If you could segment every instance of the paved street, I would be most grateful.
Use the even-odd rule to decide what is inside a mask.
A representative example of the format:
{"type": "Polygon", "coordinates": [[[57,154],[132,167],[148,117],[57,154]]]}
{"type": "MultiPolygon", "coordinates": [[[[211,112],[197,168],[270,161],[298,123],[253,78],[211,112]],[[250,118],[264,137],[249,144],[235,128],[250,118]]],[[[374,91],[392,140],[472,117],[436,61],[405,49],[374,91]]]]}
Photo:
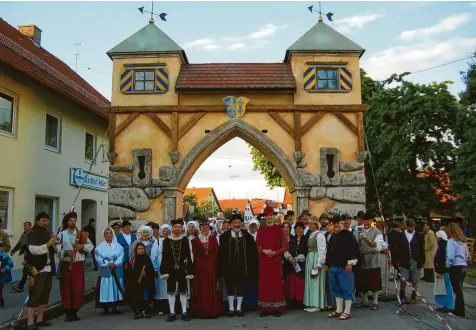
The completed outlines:
{"type": "MultiPolygon", "coordinates": [[[[381,309],[376,312],[366,309],[353,309],[352,314],[353,318],[348,321],[330,320],[324,312],[311,314],[300,311],[294,311],[288,312],[280,318],[269,317],[260,319],[258,312],[250,312],[243,318],[234,318],[222,317],[216,320],[207,320],[195,319],[188,323],[178,320],[173,323],[172,329],[230,329],[243,328],[266,329],[330,329],[334,330],[351,328],[358,329],[370,328],[379,329],[431,329],[436,330],[445,328],[428,307],[420,303],[416,305],[406,305],[404,314],[400,316],[396,314],[398,307],[396,302],[381,303],[381,309]]],[[[119,316],[100,316],[100,310],[94,310],[93,302],[84,307],[79,315],[82,321],[68,324],[68,330],[99,329],[104,329],[113,324],[115,329],[120,330],[139,326],[144,330],[171,325],[165,322],[166,316],[156,315],[151,319],[133,320],[131,312],[123,308],[124,314],[119,316]]],[[[467,319],[448,318],[449,324],[453,330],[466,330],[473,329],[476,321],[476,287],[467,285],[465,289],[467,319]]],[[[432,285],[425,283],[421,285],[424,298],[432,302],[432,285]]],[[[56,320],[52,330],[59,330],[65,326],[63,318],[56,320]]]]}

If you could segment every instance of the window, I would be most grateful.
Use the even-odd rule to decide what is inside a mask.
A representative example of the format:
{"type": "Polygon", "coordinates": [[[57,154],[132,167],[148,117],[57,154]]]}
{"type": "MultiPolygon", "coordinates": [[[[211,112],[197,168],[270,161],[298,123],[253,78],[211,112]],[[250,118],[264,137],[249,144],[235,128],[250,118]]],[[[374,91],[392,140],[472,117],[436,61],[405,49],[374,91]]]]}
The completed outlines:
{"type": "Polygon", "coordinates": [[[316,85],[318,90],[337,90],[339,89],[338,80],[338,73],[337,69],[317,69],[317,83],[316,85]]]}
{"type": "Polygon", "coordinates": [[[95,151],[95,137],[92,133],[86,132],[85,137],[85,159],[88,161],[94,161],[95,151]]]}
{"type": "Polygon", "coordinates": [[[0,92],[0,131],[13,135],[14,109],[14,99],[6,94],[0,92]]]}
{"type": "Polygon", "coordinates": [[[136,71],[138,70],[134,71],[134,91],[143,92],[153,92],[154,90],[155,73],[154,70],[146,71],[136,71]]]}
{"type": "Polygon", "coordinates": [[[60,148],[60,119],[57,117],[47,113],[46,116],[46,121],[45,142],[45,146],[49,149],[59,152],[60,148]]]}
{"type": "Polygon", "coordinates": [[[50,220],[48,228],[51,232],[55,229],[54,222],[55,224],[56,216],[57,198],[51,197],[41,196],[37,195],[35,198],[35,213],[33,217],[34,219],[39,212],[45,212],[50,216],[50,220]]]}
{"type": "Polygon", "coordinates": [[[0,217],[3,221],[2,222],[1,229],[8,229],[11,222],[12,206],[12,197],[13,193],[12,189],[4,188],[0,187],[0,217]]]}

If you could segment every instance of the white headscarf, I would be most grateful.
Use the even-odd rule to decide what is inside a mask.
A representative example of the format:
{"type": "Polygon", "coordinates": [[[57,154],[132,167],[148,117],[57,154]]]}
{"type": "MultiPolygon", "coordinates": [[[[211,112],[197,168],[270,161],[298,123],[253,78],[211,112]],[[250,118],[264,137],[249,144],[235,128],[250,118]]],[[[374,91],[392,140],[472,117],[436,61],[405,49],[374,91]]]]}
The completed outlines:
{"type": "Polygon", "coordinates": [[[248,229],[252,224],[256,224],[258,227],[259,229],[260,225],[259,221],[258,221],[254,219],[252,220],[250,220],[248,224],[248,229]]]}
{"type": "Polygon", "coordinates": [[[167,224],[162,224],[164,225],[161,225],[159,229],[159,233],[160,237],[163,237],[163,230],[168,229],[171,234],[172,230],[172,229],[171,225],[167,224]]]}
{"type": "Polygon", "coordinates": [[[187,231],[188,229],[188,225],[192,224],[197,231],[199,230],[199,223],[196,221],[189,221],[187,225],[187,231]]]}
{"type": "Polygon", "coordinates": [[[436,234],[436,237],[438,237],[446,241],[448,241],[448,237],[446,232],[444,231],[440,231],[442,230],[438,231],[436,234]]]}

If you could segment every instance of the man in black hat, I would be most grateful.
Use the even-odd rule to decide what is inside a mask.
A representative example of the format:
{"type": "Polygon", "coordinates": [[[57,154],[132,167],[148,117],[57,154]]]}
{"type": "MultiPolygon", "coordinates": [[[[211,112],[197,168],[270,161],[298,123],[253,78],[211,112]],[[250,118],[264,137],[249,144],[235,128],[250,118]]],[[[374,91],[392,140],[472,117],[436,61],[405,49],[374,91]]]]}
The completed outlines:
{"type": "MultiPolygon", "coordinates": [[[[397,245],[397,254],[393,258],[394,266],[398,268],[400,273],[404,278],[407,281],[411,283],[415,290],[414,292],[412,289],[411,300],[412,305],[416,303],[416,292],[418,289],[418,284],[420,277],[420,272],[425,262],[425,246],[424,237],[415,230],[416,225],[414,219],[408,219],[406,222],[406,229],[403,233],[397,245]]],[[[405,294],[406,284],[402,280],[400,290],[400,296],[402,301],[406,301],[405,294]]]]}
{"type": "MultiPolygon", "coordinates": [[[[398,252],[397,251],[398,243],[401,238],[403,227],[403,219],[394,219],[389,223],[390,231],[387,235],[388,248],[387,253],[389,252],[389,257],[391,261],[398,252]]],[[[394,280],[393,275],[392,273],[389,279],[389,280],[393,281],[394,280]]]]}
{"type": "Polygon", "coordinates": [[[132,233],[131,234],[131,229],[132,225],[128,220],[124,220],[121,225],[122,229],[121,233],[119,233],[116,237],[118,243],[123,247],[124,253],[123,262],[124,270],[126,270],[129,262],[129,249],[132,243],[136,241],[137,239],[136,235],[132,233]]]}
{"type": "Polygon", "coordinates": [[[228,308],[229,306],[228,316],[232,317],[235,313],[234,303],[236,295],[237,305],[237,315],[241,317],[244,316],[241,306],[243,301],[244,291],[246,281],[257,281],[258,265],[258,257],[256,244],[252,235],[242,229],[243,217],[239,214],[233,214],[231,218],[231,229],[223,233],[220,237],[219,256],[218,255],[219,265],[219,270],[220,276],[225,278],[228,298],[228,308]]]}
{"type": "Polygon", "coordinates": [[[163,240],[163,246],[161,258],[160,273],[162,274],[161,278],[167,281],[167,291],[170,313],[166,321],[171,322],[176,320],[175,310],[176,292],[180,292],[180,301],[182,309],[182,321],[190,321],[187,311],[187,280],[193,279],[193,261],[191,252],[192,248],[190,240],[183,235],[183,226],[184,222],[182,218],[171,220],[172,232],[168,237],[163,240]]]}

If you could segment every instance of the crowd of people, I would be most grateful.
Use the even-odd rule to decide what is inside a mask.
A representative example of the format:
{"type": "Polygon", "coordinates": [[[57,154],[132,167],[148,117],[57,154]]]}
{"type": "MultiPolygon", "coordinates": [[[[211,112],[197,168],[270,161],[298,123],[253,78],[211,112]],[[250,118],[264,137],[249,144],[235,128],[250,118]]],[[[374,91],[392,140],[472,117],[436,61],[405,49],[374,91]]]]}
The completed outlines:
{"type": "MultiPolygon", "coordinates": [[[[167,315],[167,322],[174,322],[179,314],[184,322],[194,318],[216,318],[222,315],[243,317],[246,311],[258,309],[262,318],[271,315],[279,318],[286,309],[302,309],[307,312],[328,311],[328,317],[343,320],[351,319],[351,306],[377,311],[379,307],[379,294],[382,289],[381,259],[386,253],[395,268],[400,281],[400,297],[404,302],[416,303],[416,292],[423,268],[424,280],[435,282],[435,301],[441,311],[450,312],[457,316],[465,317],[462,287],[467,265],[468,252],[464,236],[458,224],[452,223],[435,234],[425,222],[423,235],[417,232],[415,221],[409,218],[404,222],[390,221],[390,233],[383,232],[375,225],[373,216],[360,212],[353,220],[349,215],[329,216],[324,213],[318,218],[305,210],[297,219],[291,210],[283,223],[275,224],[274,208],[266,207],[262,215],[264,223],[255,220],[245,223],[240,213],[233,214],[229,220],[224,219],[213,222],[206,218],[198,218],[185,223],[183,219],[176,219],[162,225],[151,223],[139,227],[136,233],[132,233],[132,224],[126,220],[104,229],[102,242],[96,246],[94,218],[82,231],[76,228],[77,215],[72,211],[64,216],[63,225],[56,235],[48,231],[49,215],[43,212],[38,214],[34,226],[25,222],[25,232],[11,254],[19,251],[25,255],[25,266],[22,279],[14,289],[20,292],[28,279],[29,284],[28,315],[28,329],[32,330],[51,324],[42,318],[48,300],[54,275],[59,277],[61,297],[67,323],[79,320],[78,313],[84,302],[84,263],[87,253],[92,253],[95,268],[98,272],[96,295],[96,307],[103,310],[102,315],[122,313],[118,307],[126,304],[131,308],[135,319],[148,318],[154,313],[167,315]],[[407,286],[401,277],[412,284],[410,299],[406,297],[407,286]],[[55,254],[60,261],[55,267],[55,254]]],[[[0,275],[0,288],[14,265],[0,245],[0,257],[2,264],[0,275]]]]}

